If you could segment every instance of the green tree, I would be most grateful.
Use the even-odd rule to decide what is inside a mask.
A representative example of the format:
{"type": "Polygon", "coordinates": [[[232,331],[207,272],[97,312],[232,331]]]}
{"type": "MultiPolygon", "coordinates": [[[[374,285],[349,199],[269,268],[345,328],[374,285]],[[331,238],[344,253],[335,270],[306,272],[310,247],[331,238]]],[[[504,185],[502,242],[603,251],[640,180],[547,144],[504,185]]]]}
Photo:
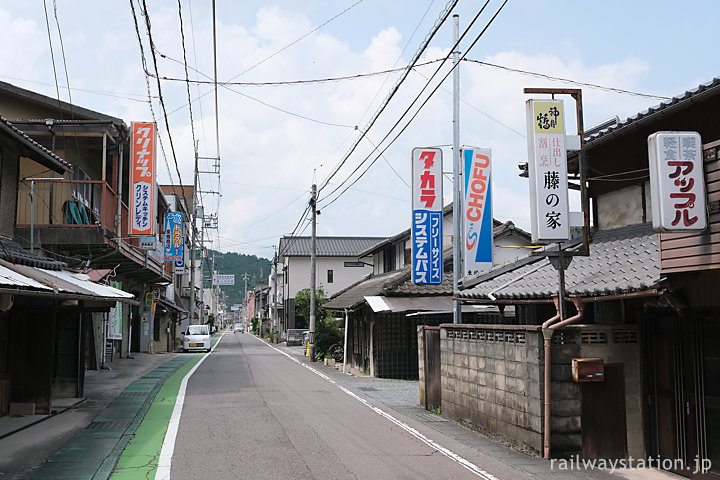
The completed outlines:
{"type": "MultiPolygon", "coordinates": [[[[331,312],[322,307],[327,301],[323,287],[320,286],[316,288],[316,319],[315,340],[316,354],[320,357],[324,356],[332,345],[341,341],[341,332],[331,312]]],[[[310,314],[310,296],[311,290],[309,288],[298,291],[295,297],[296,315],[302,316],[309,324],[310,314]]]]}

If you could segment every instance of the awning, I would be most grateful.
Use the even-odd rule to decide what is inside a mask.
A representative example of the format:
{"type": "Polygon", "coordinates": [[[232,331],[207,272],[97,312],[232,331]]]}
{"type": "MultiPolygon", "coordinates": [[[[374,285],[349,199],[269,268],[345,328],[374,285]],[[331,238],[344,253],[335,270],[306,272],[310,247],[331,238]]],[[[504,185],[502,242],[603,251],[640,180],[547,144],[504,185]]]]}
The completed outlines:
{"type": "Polygon", "coordinates": [[[52,296],[65,299],[113,301],[134,304],[139,304],[134,295],[109,286],[92,282],[87,275],[63,270],[50,270],[22,265],[13,264],[0,259],[0,293],[17,295],[52,296]]]}
{"type": "MultiPolygon", "coordinates": [[[[452,313],[454,309],[453,298],[449,296],[421,297],[396,297],[374,296],[366,296],[365,299],[375,313],[389,313],[412,312],[406,316],[424,315],[443,314],[452,313]]],[[[462,313],[499,313],[498,307],[493,305],[471,305],[467,304],[462,306],[462,313]]]]}
{"type": "Polygon", "coordinates": [[[190,313],[186,309],[165,298],[161,298],[157,300],[159,304],[174,312],[179,313],[190,313]]]}
{"type": "Polygon", "coordinates": [[[34,280],[18,273],[0,264],[0,290],[7,289],[17,289],[21,288],[34,289],[41,291],[46,291],[53,292],[53,289],[34,280]]]}
{"type": "Polygon", "coordinates": [[[396,313],[410,311],[452,311],[453,305],[452,296],[419,297],[396,297],[374,296],[365,296],[364,298],[375,313],[384,312],[396,313]]]}

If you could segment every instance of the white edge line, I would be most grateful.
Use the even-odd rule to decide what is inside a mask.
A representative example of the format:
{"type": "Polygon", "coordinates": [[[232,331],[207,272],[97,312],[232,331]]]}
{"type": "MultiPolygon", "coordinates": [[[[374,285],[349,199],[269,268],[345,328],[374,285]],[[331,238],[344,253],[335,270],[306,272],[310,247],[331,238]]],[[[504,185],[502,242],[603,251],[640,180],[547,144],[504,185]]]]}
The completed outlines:
{"type": "MultiPolygon", "coordinates": [[[[182,381],[177,395],[175,405],[167,429],[158,461],[158,465],[155,476],[155,480],[169,480],[170,478],[172,456],[174,451],[175,442],[178,430],[183,407],[186,389],[188,380],[207,357],[209,353],[201,358],[185,376],[182,381]]],[[[223,332],[217,342],[211,349],[211,354],[220,342],[226,332],[223,332]]]]}
{"type": "Polygon", "coordinates": [[[459,464],[479,477],[489,480],[499,480],[499,479],[461,456],[442,446],[418,431],[414,428],[402,422],[390,414],[377,407],[373,406],[365,399],[359,396],[338,383],[328,376],[316,369],[298,360],[261,339],[255,337],[274,350],[307,369],[339,388],[340,390],[369,408],[379,415],[387,419],[412,435],[427,445],[459,464]]]}

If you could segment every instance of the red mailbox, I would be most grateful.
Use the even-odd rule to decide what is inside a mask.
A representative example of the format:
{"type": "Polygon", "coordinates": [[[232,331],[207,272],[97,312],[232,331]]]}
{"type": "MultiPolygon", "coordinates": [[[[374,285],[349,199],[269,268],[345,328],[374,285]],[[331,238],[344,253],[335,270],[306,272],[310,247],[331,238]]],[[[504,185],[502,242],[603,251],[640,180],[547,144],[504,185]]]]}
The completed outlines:
{"type": "Polygon", "coordinates": [[[604,363],[603,359],[597,358],[572,358],[572,378],[574,382],[604,382],[604,363]]]}

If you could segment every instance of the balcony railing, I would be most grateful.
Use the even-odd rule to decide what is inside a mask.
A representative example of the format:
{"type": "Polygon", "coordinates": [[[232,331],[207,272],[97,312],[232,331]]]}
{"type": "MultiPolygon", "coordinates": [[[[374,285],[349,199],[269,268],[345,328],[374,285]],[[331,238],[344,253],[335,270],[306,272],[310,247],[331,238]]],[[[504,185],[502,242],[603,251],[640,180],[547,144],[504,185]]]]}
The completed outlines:
{"type": "MultiPolygon", "coordinates": [[[[17,214],[17,226],[36,229],[45,228],[103,228],[110,233],[105,242],[116,247],[118,239],[123,243],[129,246],[138,254],[144,255],[144,251],[139,248],[139,238],[128,236],[128,206],[121,202],[119,232],[116,223],[116,216],[118,208],[118,194],[105,181],[84,181],[60,179],[38,179],[36,180],[25,180],[20,183],[18,189],[17,214]]],[[[163,270],[171,276],[173,273],[173,263],[163,261],[163,257],[152,251],[150,257],[157,261],[163,270]]]]}

